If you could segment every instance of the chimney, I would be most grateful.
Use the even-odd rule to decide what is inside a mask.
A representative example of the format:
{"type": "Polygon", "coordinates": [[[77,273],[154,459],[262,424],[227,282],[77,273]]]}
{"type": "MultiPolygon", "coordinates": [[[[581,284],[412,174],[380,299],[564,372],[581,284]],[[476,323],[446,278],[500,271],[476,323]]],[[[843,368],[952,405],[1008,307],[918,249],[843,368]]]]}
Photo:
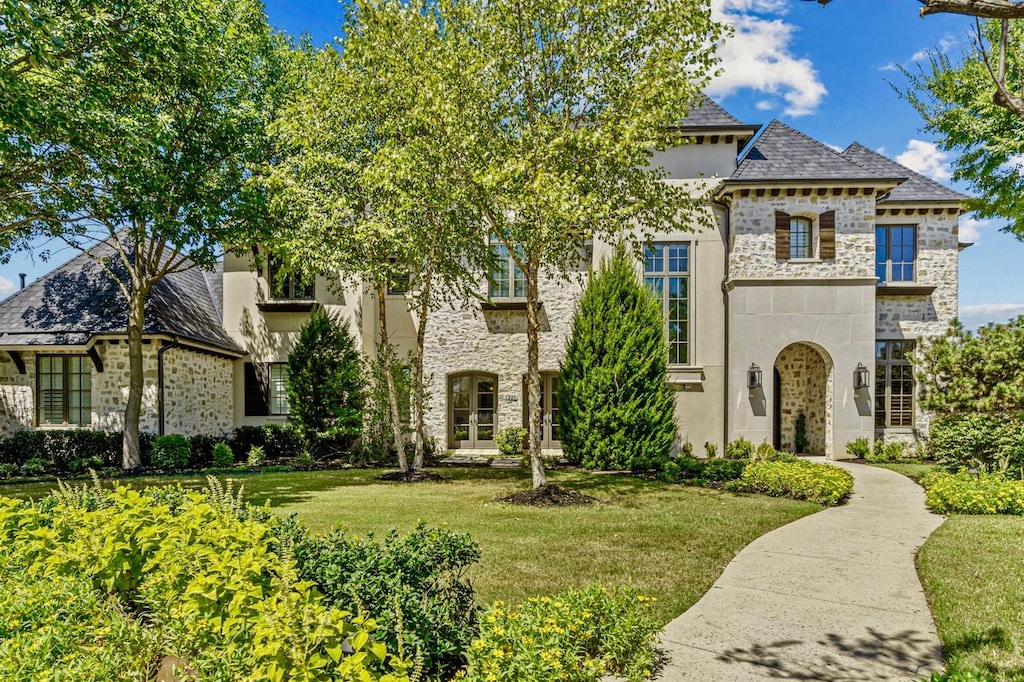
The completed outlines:
{"type": "Polygon", "coordinates": [[[20,289],[24,289],[26,285],[26,278],[27,274],[25,273],[19,273],[20,283],[20,289]]]}

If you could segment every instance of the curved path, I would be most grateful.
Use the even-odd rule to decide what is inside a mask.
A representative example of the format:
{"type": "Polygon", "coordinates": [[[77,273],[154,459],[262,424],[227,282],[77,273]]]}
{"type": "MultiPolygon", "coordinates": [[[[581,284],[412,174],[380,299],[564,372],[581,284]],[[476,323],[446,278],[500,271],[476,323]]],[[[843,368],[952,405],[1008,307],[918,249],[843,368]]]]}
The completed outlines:
{"type": "Polygon", "coordinates": [[[886,680],[914,680],[942,668],[941,650],[934,624],[915,569],[915,552],[944,519],[925,510],[922,488],[895,472],[864,465],[837,463],[855,474],[855,490],[848,504],[816,513],[762,536],[741,551],[706,595],[686,612],[666,626],[661,637],[667,661],[659,679],[725,681],[773,679],[847,681],[886,680]]]}

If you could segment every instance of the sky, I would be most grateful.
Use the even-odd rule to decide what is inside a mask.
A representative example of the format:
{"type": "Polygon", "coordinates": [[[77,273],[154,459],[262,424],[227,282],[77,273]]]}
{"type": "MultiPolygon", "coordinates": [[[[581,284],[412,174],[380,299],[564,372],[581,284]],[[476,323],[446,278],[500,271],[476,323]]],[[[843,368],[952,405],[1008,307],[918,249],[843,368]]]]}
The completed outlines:
{"type": "MultiPolygon", "coordinates": [[[[897,93],[907,83],[898,66],[913,70],[927,59],[929,50],[957,55],[970,44],[971,19],[946,14],[919,18],[917,0],[835,0],[826,7],[803,0],[711,0],[715,14],[735,27],[735,34],[720,50],[722,74],[712,82],[707,93],[741,121],[760,124],[776,118],[827,144],[843,149],[854,140],[942,183],[949,184],[954,157],[935,148],[934,137],[922,131],[921,118],[897,93]]],[[[960,255],[960,318],[970,327],[1024,314],[1024,244],[999,230],[1004,221],[976,221],[969,215],[961,218],[960,240],[975,243],[960,255]]],[[[335,0],[265,0],[271,25],[293,36],[308,34],[316,45],[328,42],[340,34],[343,7],[335,0]]],[[[27,273],[29,283],[74,254],[56,252],[47,263],[34,254],[19,255],[0,268],[0,298],[17,287],[18,273],[27,273]]]]}

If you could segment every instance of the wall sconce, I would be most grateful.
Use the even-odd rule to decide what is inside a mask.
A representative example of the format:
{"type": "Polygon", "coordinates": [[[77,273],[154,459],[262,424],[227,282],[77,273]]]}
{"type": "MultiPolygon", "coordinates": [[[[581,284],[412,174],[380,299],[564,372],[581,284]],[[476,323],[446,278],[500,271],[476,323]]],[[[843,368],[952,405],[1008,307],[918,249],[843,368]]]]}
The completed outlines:
{"type": "Polygon", "coordinates": [[[754,390],[762,387],[762,372],[760,368],[756,363],[752,363],[748,371],[747,382],[748,389],[754,390]]]}
{"type": "Polygon", "coordinates": [[[870,382],[869,371],[863,363],[858,363],[857,367],[854,371],[854,388],[858,390],[868,388],[870,382]]]}

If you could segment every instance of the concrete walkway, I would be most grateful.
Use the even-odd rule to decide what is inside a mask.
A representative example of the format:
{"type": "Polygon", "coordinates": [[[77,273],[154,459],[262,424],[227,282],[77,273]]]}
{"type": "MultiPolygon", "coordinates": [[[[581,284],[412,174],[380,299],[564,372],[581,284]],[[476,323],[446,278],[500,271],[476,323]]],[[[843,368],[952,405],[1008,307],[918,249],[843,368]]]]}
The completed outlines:
{"type": "Polygon", "coordinates": [[[855,475],[855,491],[848,504],[811,515],[760,537],[738,554],[708,593],[689,610],[666,626],[661,639],[668,659],[659,679],[725,681],[772,679],[847,681],[886,680],[913,680],[942,669],[940,644],[914,565],[915,552],[944,519],[925,510],[922,490],[908,479],[893,472],[860,464],[839,464],[855,475]]]}

